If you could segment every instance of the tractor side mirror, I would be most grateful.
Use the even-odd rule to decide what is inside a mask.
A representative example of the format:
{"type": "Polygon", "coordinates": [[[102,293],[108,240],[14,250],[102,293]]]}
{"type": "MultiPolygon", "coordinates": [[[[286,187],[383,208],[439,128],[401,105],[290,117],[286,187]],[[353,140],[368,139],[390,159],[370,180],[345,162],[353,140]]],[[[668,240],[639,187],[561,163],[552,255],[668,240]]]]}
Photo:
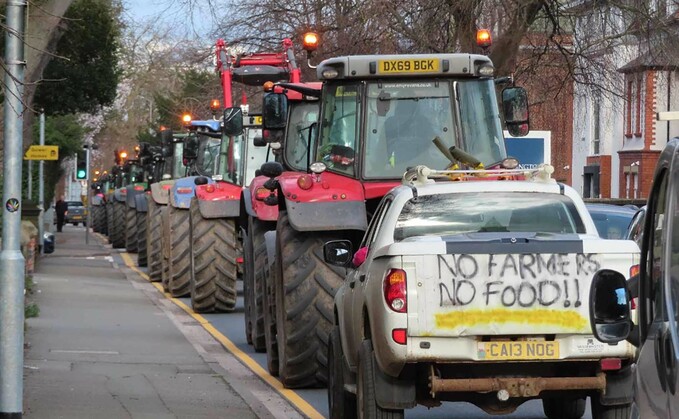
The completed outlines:
{"type": "Polygon", "coordinates": [[[509,87],[502,90],[502,100],[504,117],[507,129],[512,136],[517,137],[521,137],[527,135],[529,131],[529,118],[528,99],[526,90],[521,87],[509,87]]]}
{"type": "Polygon", "coordinates": [[[287,120],[288,106],[287,98],[284,94],[278,93],[267,93],[263,99],[263,106],[262,111],[263,125],[264,129],[281,129],[285,128],[287,120]]]}
{"type": "Polygon", "coordinates": [[[597,272],[592,281],[589,298],[590,322],[594,336],[601,342],[615,344],[627,338],[631,332],[630,307],[626,278],[618,272],[604,269],[597,272]]]}
{"type": "Polygon", "coordinates": [[[161,146],[165,147],[166,146],[170,146],[173,142],[173,131],[170,129],[165,129],[161,131],[160,132],[160,142],[161,146]]]}
{"type": "Polygon", "coordinates": [[[229,136],[237,136],[242,135],[243,131],[243,118],[242,109],[239,107],[232,107],[224,110],[223,119],[223,134],[229,136]]]}
{"type": "Polygon", "coordinates": [[[186,138],[182,153],[182,157],[184,161],[192,161],[197,159],[198,155],[199,141],[197,137],[194,136],[190,136],[186,138]]]}
{"type": "Polygon", "coordinates": [[[352,245],[349,240],[334,240],[325,243],[323,249],[325,262],[331,265],[346,267],[350,265],[353,256],[352,245]]]}

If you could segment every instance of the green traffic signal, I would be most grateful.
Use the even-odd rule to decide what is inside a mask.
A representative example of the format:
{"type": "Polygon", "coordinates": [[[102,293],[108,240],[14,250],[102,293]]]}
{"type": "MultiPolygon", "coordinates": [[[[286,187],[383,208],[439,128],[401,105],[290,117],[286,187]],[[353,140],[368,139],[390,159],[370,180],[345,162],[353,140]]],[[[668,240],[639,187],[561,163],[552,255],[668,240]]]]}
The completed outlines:
{"type": "Polygon", "coordinates": [[[78,162],[78,164],[76,170],[76,179],[79,180],[86,180],[87,178],[87,171],[85,162],[78,162]]]}

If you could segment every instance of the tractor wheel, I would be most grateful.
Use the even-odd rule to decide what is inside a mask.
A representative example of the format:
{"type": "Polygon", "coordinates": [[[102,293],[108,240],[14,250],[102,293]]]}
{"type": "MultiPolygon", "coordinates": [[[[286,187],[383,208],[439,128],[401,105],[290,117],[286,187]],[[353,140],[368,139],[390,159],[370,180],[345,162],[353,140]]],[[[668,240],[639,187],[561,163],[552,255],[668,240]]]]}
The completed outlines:
{"type": "Polygon", "coordinates": [[[249,230],[249,236],[251,241],[253,254],[252,264],[247,266],[252,269],[251,293],[252,297],[251,303],[252,321],[252,339],[254,349],[258,352],[262,352],[266,351],[264,316],[265,305],[264,288],[265,277],[267,270],[267,256],[266,245],[264,237],[265,228],[262,222],[250,219],[249,230]]]}
{"type": "Polygon", "coordinates": [[[92,224],[92,230],[95,234],[100,232],[99,225],[99,219],[98,221],[99,213],[99,207],[97,206],[92,206],[91,210],[92,224]]]}
{"type": "Polygon", "coordinates": [[[137,250],[138,254],[137,261],[137,265],[141,267],[146,267],[148,263],[147,252],[147,222],[146,220],[147,216],[147,212],[136,212],[137,236],[137,250]]]}
{"type": "Polygon", "coordinates": [[[170,233],[169,211],[172,206],[168,205],[161,208],[161,234],[162,238],[161,243],[161,282],[165,292],[169,292],[168,286],[171,275],[171,270],[172,266],[170,262],[170,245],[171,239],[169,235],[170,233]]]}
{"type": "Polygon", "coordinates": [[[333,301],[336,291],[343,281],[343,270],[325,265],[323,257],[323,244],[334,237],[318,232],[298,232],[291,227],[286,211],[281,211],[277,225],[276,256],[279,278],[276,284],[277,335],[279,358],[279,376],[285,388],[296,388],[322,386],[327,380],[327,347],[330,331],[333,324],[333,301]]]}
{"type": "Polygon", "coordinates": [[[95,207],[93,215],[94,217],[94,231],[103,235],[106,231],[106,209],[104,205],[100,205],[95,207]]]}
{"type": "Polygon", "coordinates": [[[195,312],[229,312],[234,310],[236,302],[237,293],[236,289],[237,269],[236,261],[237,255],[237,239],[234,219],[228,218],[204,219],[200,213],[197,200],[192,200],[190,212],[191,239],[190,264],[191,268],[190,277],[190,290],[192,306],[195,312]]]}
{"type": "Polygon", "coordinates": [[[251,229],[245,234],[243,234],[243,266],[244,270],[243,277],[243,298],[244,312],[245,332],[247,343],[251,345],[253,344],[252,333],[254,318],[253,317],[254,293],[252,290],[254,279],[254,264],[253,247],[251,239],[251,229]]]}
{"type": "Polygon", "coordinates": [[[267,357],[267,366],[270,374],[274,376],[279,376],[279,358],[277,337],[275,293],[276,286],[275,285],[279,280],[279,271],[274,258],[273,264],[264,275],[264,322],[265,342],[267,357]]]}
{"type": "Polygon", "coordinates": [[[113,232],[113,201],[109,201],[106,205],[106,215],[107,231],[108,243],[112,245],[112,238],[111,236],[113,232]]]}
{"type": "Polygon", "coordinates": [[[104,204],[100,206],[100,225],[102,230],[101,233],[105,235],[108,235],[108,222],[107,220],[109,208],[107,204],[105,202],[104,204]]]}
{"type": "Polygon", "coordinates": [[[126,204],[122,202],[113,202],[112,207],[112,220],[110,232],[110,240],[113,248],[125,248],[125,233],[126,221],[125,217],[126,213],[126,204]]]}
{"type": "Polygon", "coordinates": [[[137,222],[136,209],[125,206],[126,214],[125,243],[125,247],[127,252],[132,253],[137,253],[137,222]]]}
{"type": "Polygon", "coordinates": [[[148,199],[148,210],[146,220],[146,237],[148,274],[151,282],[157,282],[162,280],[162,242],[161,211],[163,207],[155,203],[150,196],[148,199]]]}
{"type": "Polygon", "coordinates": [[[190,266],[191,262],[190,247],[190,211],[168,206],[169,235],[165,237],[170,241],[165,247],[168,251],[169,273],[167,286],[168,290],[172,297],[182,297],[190,295],[190,266]]]}

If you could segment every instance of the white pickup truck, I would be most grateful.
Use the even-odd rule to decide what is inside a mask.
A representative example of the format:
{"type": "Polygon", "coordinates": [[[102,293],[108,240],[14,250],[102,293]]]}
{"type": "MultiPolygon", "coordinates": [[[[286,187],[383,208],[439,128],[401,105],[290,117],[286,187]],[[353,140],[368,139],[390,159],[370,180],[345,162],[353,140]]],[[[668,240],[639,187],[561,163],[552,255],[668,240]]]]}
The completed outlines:
{"type": "Polygon", "coordinates": [[[421,180],[395,188],[383,198],[355,255],[350,241],[329,241],[324,248],[326,262],[347,267],[347,277],[335,296],[335,324],[329,340],[329,398],[331,417],[403,417],[405,409],[421,404],[432,407],[444,401],[470,401],[491,414],[510,413],[528,399],[541,398],[547,418],[580,418],[585,412],[586,397],[591,396],[593,418],[623,418],[632,401],[631,368],[636,349],[628,343],[604,344],[594,338],[590,324],[589,290],[593,274],[604,267],[628,276],[633,266],[639,263],[639,247],[631,240],[602,240],[580,196],[572,188],[544,177],[539,180],[513,181],[502,180],[429,182],[421,180]]]}

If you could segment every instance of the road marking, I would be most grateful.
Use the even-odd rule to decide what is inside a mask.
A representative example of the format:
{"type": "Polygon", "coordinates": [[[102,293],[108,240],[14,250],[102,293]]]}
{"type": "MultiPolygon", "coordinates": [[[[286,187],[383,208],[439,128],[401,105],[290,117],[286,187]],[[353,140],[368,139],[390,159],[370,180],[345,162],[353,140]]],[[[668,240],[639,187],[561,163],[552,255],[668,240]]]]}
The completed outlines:
{"type": "MultiPolygon", "coordinates": [[[[192,309],[182,302],[163,290],[162,284],[155,282],[150,283],[162,294],[192,317],[230,352],[258,376],[291,403],[306,416],[312,419],[320,419],[325,417],[293,390],[284,388],[281,382],[272,376],[253,359],[239,348],[229,339],[215,328],[209,321],[199,314],[195,313],[192,309]]],[[[119,254],[127,266],[137,273],[143,278],[150,282],[150,277],[136,267],[131,257],[128,253],[124,252],[119,254]]]]}
{"type": "Polygon", "coordinates": [[[119,355],[119,352],[115,351],[108,351],[86,350],[56,350],[50,349],[51,354],[52,353],[56,353],[79,354],[85,354],[108,355],[119,355]]]}

